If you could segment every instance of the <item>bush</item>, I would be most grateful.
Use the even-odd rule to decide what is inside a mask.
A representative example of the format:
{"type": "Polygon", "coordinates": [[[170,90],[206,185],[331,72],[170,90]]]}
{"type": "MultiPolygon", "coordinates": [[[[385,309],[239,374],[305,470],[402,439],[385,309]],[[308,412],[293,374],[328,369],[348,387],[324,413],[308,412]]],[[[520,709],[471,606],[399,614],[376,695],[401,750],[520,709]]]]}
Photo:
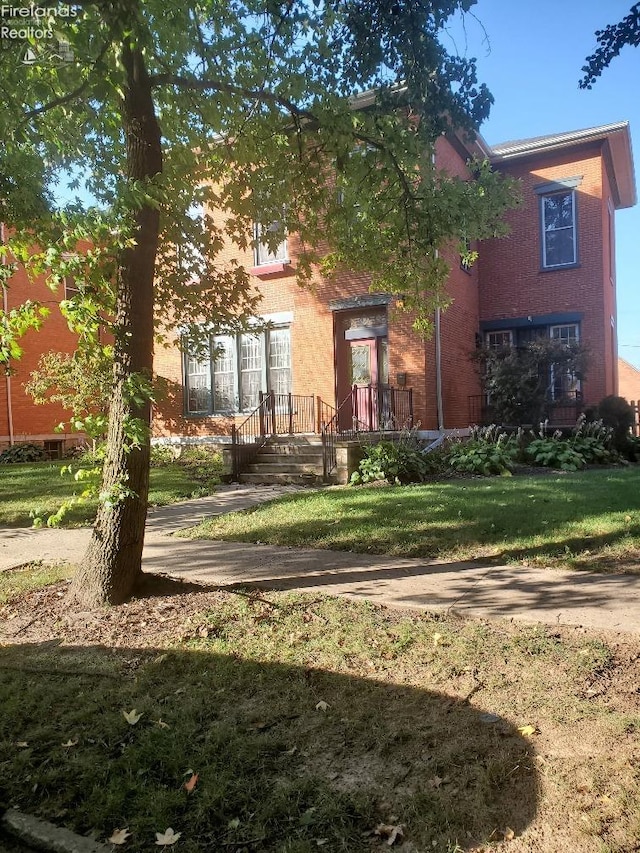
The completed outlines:
{"type": "Polygon", "coordinates": [[[634,412],[627,400],[619,396],[611,395],[606,397],[599,403],[597,411],[599,417],[605,425],[611,427],[612,431],[613,446],[620,453],[628,457],[630,449],[630,431],[634,422],[634,412]]]}
{"type": "Polygon", "coordinates": [[[565,440],[555,435],[551,437],[543,437],[534,439],[528,446],[526,451],[527,455],[536,465],[570,471],[576,471],[585,466],[585,459],[572,445],[571,440],[565,440]]]}
{"type": "Polygon", "coordinates": [[[188,469],[193,478],[209,485],[220,483],[223,469],[222,452],[217,446],[205,444],[182,447],[179,456],[174,461],[188,469]]]}
{"type": "Polygon", "coordinates": [[[31,443],[20,443],[12,446],[0,453],[0,464],[8,464],[38,462],[47,460],[47,455],[42,447],[31,443]]]}
{"type": "Polygon", "coordinates": [[[386,480],[393,484],[399,484],[423,481],[425,477],[431,470],[431,466],[425,454],[418,448],[409,446],[405,443],[385,440],[363,448],[364,456],[360,463],[357,471],[352,474],[351,483],[355,485],[377,481],[386,480]]]}
{"type": "Polygon", "coordinates": [[[570,442],[574,450],[579,453],[587,464],[606,464],[617,460],[618,454],[612,448],[612,429],[599,420],[588,421],[584,414],[579,417],[570,442]]]}
{"type": "Polygon", "coordinates": [[[176,451],[172,446],[156,444],[151,446],[150,451],[150,463],[151,467],[163,467],[174,462],[179,454],[179,448],[176,454],[176,451]]]}
{"type": "Polygon", "coordinates": [[[455,444],[448,450],[447,461],[450,467],[459,472],[482,475],[507,474],[511,473],[517,450],[515,443],[510,440],[507,434],[501,431],[495,425],[483,428],[474,428],[469,439],[455,444]]]}

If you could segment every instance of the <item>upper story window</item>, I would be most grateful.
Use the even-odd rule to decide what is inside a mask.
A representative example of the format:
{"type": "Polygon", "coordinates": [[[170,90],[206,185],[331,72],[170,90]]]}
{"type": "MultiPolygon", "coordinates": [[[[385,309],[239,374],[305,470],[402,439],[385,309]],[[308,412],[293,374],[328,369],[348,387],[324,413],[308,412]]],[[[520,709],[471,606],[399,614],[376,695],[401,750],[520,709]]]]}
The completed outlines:
{"type": "Polygon", "coordinates": [[[577,264],[575,191],[571,189],[541,196],[542,212],[542,259],[544,268],[572,265],[577,264]]]}
{"type": "Polygon", "coordinates": [[[255,258],[256,266],[261,266],[279,263],[283,263],[288,261],[288,250],[286,238],[277,243],[277,235],[282,233],[282,224],[279,220],[267,225],[255,223],[254,230],[255,258]]]}

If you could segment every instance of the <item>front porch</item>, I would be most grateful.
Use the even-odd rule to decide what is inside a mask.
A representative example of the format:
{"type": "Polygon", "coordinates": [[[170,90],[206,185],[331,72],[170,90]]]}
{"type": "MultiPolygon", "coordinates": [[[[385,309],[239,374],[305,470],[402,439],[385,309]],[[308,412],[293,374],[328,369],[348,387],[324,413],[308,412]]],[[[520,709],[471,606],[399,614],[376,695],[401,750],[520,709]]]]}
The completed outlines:
{"type": "Polygon", "coordinates": [[[272,391],[260,394],[259,404],[239,426],[232,425],[231,445],[225,449],[225,467],[234,481],[307,483],[314,482],[346,482],[357,461],[360,434],[390,433],[414,426],[412,388],[397,388],[387,385],[353,385],[348,394],[336,407],[313,395],[276,394],[272,391]]]}

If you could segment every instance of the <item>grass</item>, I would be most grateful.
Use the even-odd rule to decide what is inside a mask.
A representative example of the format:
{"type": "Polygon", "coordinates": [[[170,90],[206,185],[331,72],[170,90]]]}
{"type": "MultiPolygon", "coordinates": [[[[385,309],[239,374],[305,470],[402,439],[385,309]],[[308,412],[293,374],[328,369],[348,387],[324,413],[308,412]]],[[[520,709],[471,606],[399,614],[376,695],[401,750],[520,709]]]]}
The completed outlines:
{"type": "Polygon", "coordinates": [[[70,578],[74,569],[68,564],[62,565],[34,565],[0,572],[0,606],[17,597],[32,590],[37,589],[70,578]]]}
{"type": "MultiPolygon", "coordinates": [[[[118,648],[77,642],[28,644],[15,640],[0,650],[0,806],[3,802],[105,840],[115,829],[127,827],[132,835],[123,849],[136,852],[155,850],[155,834],[170,826],[182,835],[174,849],[189,853],[203,850],[308,853],[321,849],[349,853],[388,849],[376,827],[402,825],[408,852],[499,851],[505,838],[511,851],[629,853],[640,835],[640,778],[636,738],[640,725],[636,700],[640,643],[567,631],[393,612],[365,603],[296,594],[236,595],[216,592],[203,612],[189,612],[184,624],[151,649],[119,637],[118,648]],[[133,726],[123,716],[134,708],[141,716],[133,726]],[[191,794],[183,785],[199,774],[191,794]]],[[[173,606],[170,598],[146,601],[140,612],[154,620],[173,606]]],[[[130,604],[122,609],[124,620],[136,618],[130,604]]]]}
{"type": "MultiPolygon", "coordinates": [[[[46,517],[57,510],[63,501],[75,494],[81,494],[83,483],[76,483],[70,475],[61,476],[61,468],[69,462],[43,462],[6,465],[0,466],[0,525],[13,526],[31,526],[32,520],[29,513],[35,510],[40,515],[46,517]]],[[[219,479],[211,475],[210,466],[206,469],[207,477],[200,476],[197,466],[177,462],[151,468],[149,500],[149,505],[163,505],[179,500],[210,493],[219,479]]],[[[89,522],[94,518],[97,507],[97,499],[90,499],[71,509],[64,524],[80,524],[89,522]]]]}
{"type": "Polygon", "coordinates": [[[605,572],[627,571],[640,573],[640,467],[620,469],[594,470],[572,474],[485,478],[454,480],[407,487],[346,487],[287,497],[249,510],[212,519],[181,534],[191,537],[242,541],[449,560],[485,558],[605,572]]]}

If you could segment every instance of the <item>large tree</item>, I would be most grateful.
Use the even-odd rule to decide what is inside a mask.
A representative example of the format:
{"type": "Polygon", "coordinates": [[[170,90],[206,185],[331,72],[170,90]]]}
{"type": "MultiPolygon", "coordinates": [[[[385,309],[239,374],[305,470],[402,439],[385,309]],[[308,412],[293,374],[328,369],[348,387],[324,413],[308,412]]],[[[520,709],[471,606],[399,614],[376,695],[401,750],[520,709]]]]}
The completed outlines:
{"type": "Polygon", "coordinates": [[[343,265],[371,273],[374,288],[398,294],[420,330],[426,330],[435,307],[446,303],[444,247],[500,233],[502,212],[513,202],[512,187],[481,162],[473,165],[474,181],[455,178],[436,170],[432,156],[438,136],[449,130],[469,131],[486,117],[492,97],[476,79],[474,61],[449,55],[437,39],[449,16],[469,11],[473,0],[79,0],[76,17],[52,18],[54,29],[67,40],[66,58],[37,60],[41,45],[33,39],[27,65],[18,50],[0,50],[0,134],[8,145],[4,166],[11,173],[12,151],[33,154],[49,168],[53,164],[84,176],[98,206],[88,213],[81,205],[50,216],[28,218],[28,229],[13,237],[13,252],[34,274],[48,271],[52,285],[73,274],[80,295],[64,308],[86,346],[96,345],[98,324],[108,322],[114,341],[114,379],[101,501],[91,543],[73,584],[72,594],[89,605],[122,601],[132,593],[140,573],[148,488],[150,407],[155,317],[168,335],[205,320],[214,328],[239,329],[258,308],[248,273],[238,262],[223,263],[223,248],[231,243],[242,249],[251,244],[254,222],[280,227],[268,232],[275,245],[287,230],[300,236],[297,273],[303,284],[321,261],[325,275],[343,265]]]}

